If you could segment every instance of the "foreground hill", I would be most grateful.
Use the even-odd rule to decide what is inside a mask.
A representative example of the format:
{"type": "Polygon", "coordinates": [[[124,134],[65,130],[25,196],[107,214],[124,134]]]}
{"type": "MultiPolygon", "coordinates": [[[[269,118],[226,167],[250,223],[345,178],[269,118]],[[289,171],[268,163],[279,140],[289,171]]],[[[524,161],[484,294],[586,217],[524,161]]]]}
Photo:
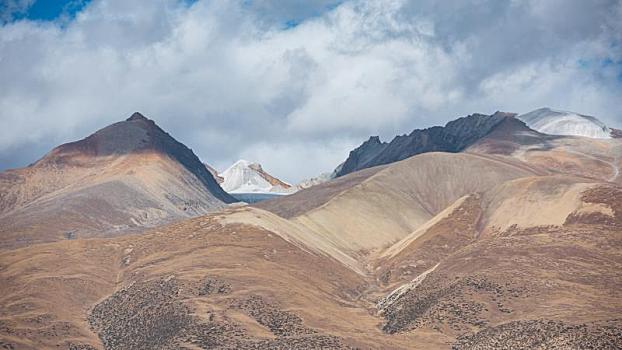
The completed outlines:
{"type": "Polygon", "coordinates": [[[343,340],[332,332],[325,331],[327,326],[344,327],[344,334],[362,333],[373,326],[375,319],[362,309],[343,306],[353,305],[352,296],[356,294],[356,286],[364,284],[363,277],[333,261],[296,247],[272,232],[248,225],[221,225],[216,214],[182,222],[146,233],[112,239],[77,240],[37,245],[0,254],[3,268],[0,274],[2,289],[0,304],[4,310],[0,330],[1,344],[12,344],[18,348],[35,349],[60,347],[86,349],[93,347],[111,349],[197,348],[339,348],[345,346],[343,340]],[[337,316],[330,321],[326,315],[337,316]]]}
{"type": "MultiPolygon", "coordinates": [[[[619,223],[593,225],[594,221],[574,221],[573,218],[606,215],[600,212],[581,215],[574,211],[564,218],[563,224],[517,226],[491,236],[481,236],[477,229],[477,213],[482,214],[475,198],[470,198],[444,219],[439,221],[382,264],[382,280],[396,288],[377,304],[386,320],[383,328],[387,333],[396,334],[432,328],[456,338],[455,348],[512,348],[529,349],[537,346],[548,349],[587,348],[616,349],[622,344],[620,333],[622,326],[618,317],[622,305],[615,291],[622,282],[615,272],[622,260],[619,251],[621,241],[619,223]]],[[[596,187],[581,194],[584,201],[601,203],[607,201],[612,189],[596,187]]],[[[540,215],[535,218],[546,222],[546,215],[540,215]]]]}
{"type": "Polygon", "coordinates": [[[125,121],[113,124],[96,132],[85,139],[59,146],[32,165],[23,169],[9,170],[0,174],[0,223],[1,247],[42,242],[88,235],[108,233],[147,226],[154,226],[173,219],[201,215],[236,201],[223,191],[192,151],[159,128],[153,121],[136,113],[125,121]]]}

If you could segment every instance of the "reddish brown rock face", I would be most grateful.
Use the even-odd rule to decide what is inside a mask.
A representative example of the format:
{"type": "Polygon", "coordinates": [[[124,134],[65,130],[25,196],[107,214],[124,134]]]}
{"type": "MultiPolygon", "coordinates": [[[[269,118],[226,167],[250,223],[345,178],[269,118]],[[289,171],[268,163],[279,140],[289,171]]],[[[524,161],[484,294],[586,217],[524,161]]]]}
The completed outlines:
{"type": "Polygon", "coordinates": [[[250,167],[254,170],[258,172],[265,180],[273,186],[279,186],[285,189],[291,188],[291,185],[288,184],[276,178],[265,172],[259,164],[251,164],[250,167]]]}

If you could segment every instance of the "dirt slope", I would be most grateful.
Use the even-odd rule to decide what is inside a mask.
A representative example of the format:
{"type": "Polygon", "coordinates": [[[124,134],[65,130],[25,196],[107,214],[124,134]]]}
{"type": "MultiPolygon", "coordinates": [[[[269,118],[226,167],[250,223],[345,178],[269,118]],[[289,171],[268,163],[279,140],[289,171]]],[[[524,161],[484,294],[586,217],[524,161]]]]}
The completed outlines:
{"type": "Polygon", "coordinates": [[[531,166],[551,173],[568,174],[621,184],[622,180],[619,175],[622,164],[622,139],[617,138],[607,139],[597,139],[582,137],[544,135],[528,128],[524,123],[515,118],[507,118],[490,133],[476,143],[465,150],[467,152],[511,157],[527,163],[531,166]]]}
{"type": "Polygon", "coordinates": [[[279,214],[284,212],[281,208],[294,200],[312,198],[315,193],[324,200],[320,206],[313,206],[306,211],[299,210],[286,212],[291,221],[313,232],[349,255],[359,257],[386,247],[398,241],[422,225],[463,195],[484,191],[511,179],[535,175],[536,171],[518,162],[478,155],[442,153],[432,152],[416,156],[384,167],[368,169],[340,178],[334,182],[350,185],[339,187],[339,191],[331,191],[332,196],[328,200],[327,189],[337,187],[331,182],[303,191],[297,197],[278,199],[257,206],[279,214]]]}
{"type": "MultiPolygon", "coordinates": [[[[222,226],[216,214],[186,221],[143,234],[109,239],[77,240],[37,245],[0,254],[0,276],[2,313],[0,335],[3,342],[21,348],[48,348],[76,346],[114,349],[178,347],[273,348],[340,348],[348,345],[377,349],[376,338],[384,335],[375,325],[381,320],[367,311],[357,300],[366,283],[363,277],[333,260],[301,249],[269,231],[252,226],[233,224],[222,226]]],[[[412,337],[405,335],[389,339],[391,346],[405,348],[412,337]]]]}
{"type": "Polygon", "coordinates": [[[6,171],[0,175],[0,248],[101,234],[112,234],[116,232],[157,225],[176,219],[200,215],[223,207],[234,200],[223,191],[192,151],[165,133],[152,121],[136,114],[127,120],[107,127],[80,141],[59,146],[33,165],[26,168],[6,171]]]}
{"type": "MultiPolygon", "coordinates": [[[[612,184],[593,183],[582,186],[574,209],[569,211],[564,222],[541,227],[538,216],[532,225],[509,226],[506,230],[483,235],[480,224],[496,214],[490,198],[515,195],[515,191],[499,190],[509,185],[501,184],[481,193],[461,197],[414,235],[383,254],[366,270],[358,271],[321,250],[302,233],[296,238],[294,228],[282,231],[284,218],[256,208],[239,208],[183,221],[142,234],[106,239],[76,240],[37,245],[0,253],[1,317],[0,340],[19,348],[105,348],[110,349],[185,348],[345,348],[349,346],[370,349],[531,347],[537,342],[560,348],[594,346],[598,348],[615,348],[621,345],[619,316],[622,306],[617,292],[622,285],[618,271],[622,266],[622,189],[612,184]],[[256,224],[240,224],[235,216],[255,217],[256,224]]],[[[553,177],[512,179],[509,186],[529,187],[547,197],[553,177]]],[[[569,178],[552,194],[560,199],[575,191],[579,178],[569,178]]],[[[536,203],[529,198],[523,198],[522,206],[536,203]]]]}
{"type": "Polygon", "coordinates": [[[387,288],[369,291],[368,299],[378,299],[379,312],[387,319],[382,329],[391,334],[409,333],[432,329],[457,339],[454,348],[496,348],[503,347],[527,349],[539,344],[545,348],[599,348],[614,349],[622,345],[622,324],[618,316],[622,308],[622,300],[616,295],[622,281],[616,270],[622,266],[622,256],[619,250],[622,244],[622,189],[608,184],[583,182],[580,178],[554,176],[511,180],[484,193],[463,197],[420,229],[381,254],[375,262],[377,283],[387,288]]]}

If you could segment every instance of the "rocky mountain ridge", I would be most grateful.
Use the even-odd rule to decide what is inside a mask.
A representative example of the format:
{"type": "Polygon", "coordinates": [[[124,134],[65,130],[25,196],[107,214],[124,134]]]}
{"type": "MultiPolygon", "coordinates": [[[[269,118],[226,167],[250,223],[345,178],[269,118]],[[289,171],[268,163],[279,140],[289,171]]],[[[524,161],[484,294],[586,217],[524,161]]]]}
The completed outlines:
{"type": "Polygon", "coordinates": [[[512,113],[497,112],[491,115],[474,114],[448,122],[444,127],[437,126],[425,129],[417,129],[406,135],[397,136],[390,142],[381,142],[378,136],[372,137],[350,153],[346,161],[336,169],[335,176],[339,177],[358,170],[375,166],[387,164],[405,159],[418,154],[435,151],[450,152],[459,152],[490,132],[493,128],[506,118],[516,116],[512,113]]]}

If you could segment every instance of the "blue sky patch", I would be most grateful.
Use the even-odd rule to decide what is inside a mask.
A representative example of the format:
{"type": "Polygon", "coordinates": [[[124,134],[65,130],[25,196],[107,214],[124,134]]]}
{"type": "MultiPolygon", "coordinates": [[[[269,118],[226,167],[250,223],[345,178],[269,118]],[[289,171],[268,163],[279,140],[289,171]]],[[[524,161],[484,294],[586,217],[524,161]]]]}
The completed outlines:
{"type": "Polygon", "coordinates": [[[91,0],[35,0],[28,8],[10,15],[10,19],[15,20],[19,20],[24,19],[38,21],[52,21],[61,18],[71,19],[88,4],[91,0]]]}

